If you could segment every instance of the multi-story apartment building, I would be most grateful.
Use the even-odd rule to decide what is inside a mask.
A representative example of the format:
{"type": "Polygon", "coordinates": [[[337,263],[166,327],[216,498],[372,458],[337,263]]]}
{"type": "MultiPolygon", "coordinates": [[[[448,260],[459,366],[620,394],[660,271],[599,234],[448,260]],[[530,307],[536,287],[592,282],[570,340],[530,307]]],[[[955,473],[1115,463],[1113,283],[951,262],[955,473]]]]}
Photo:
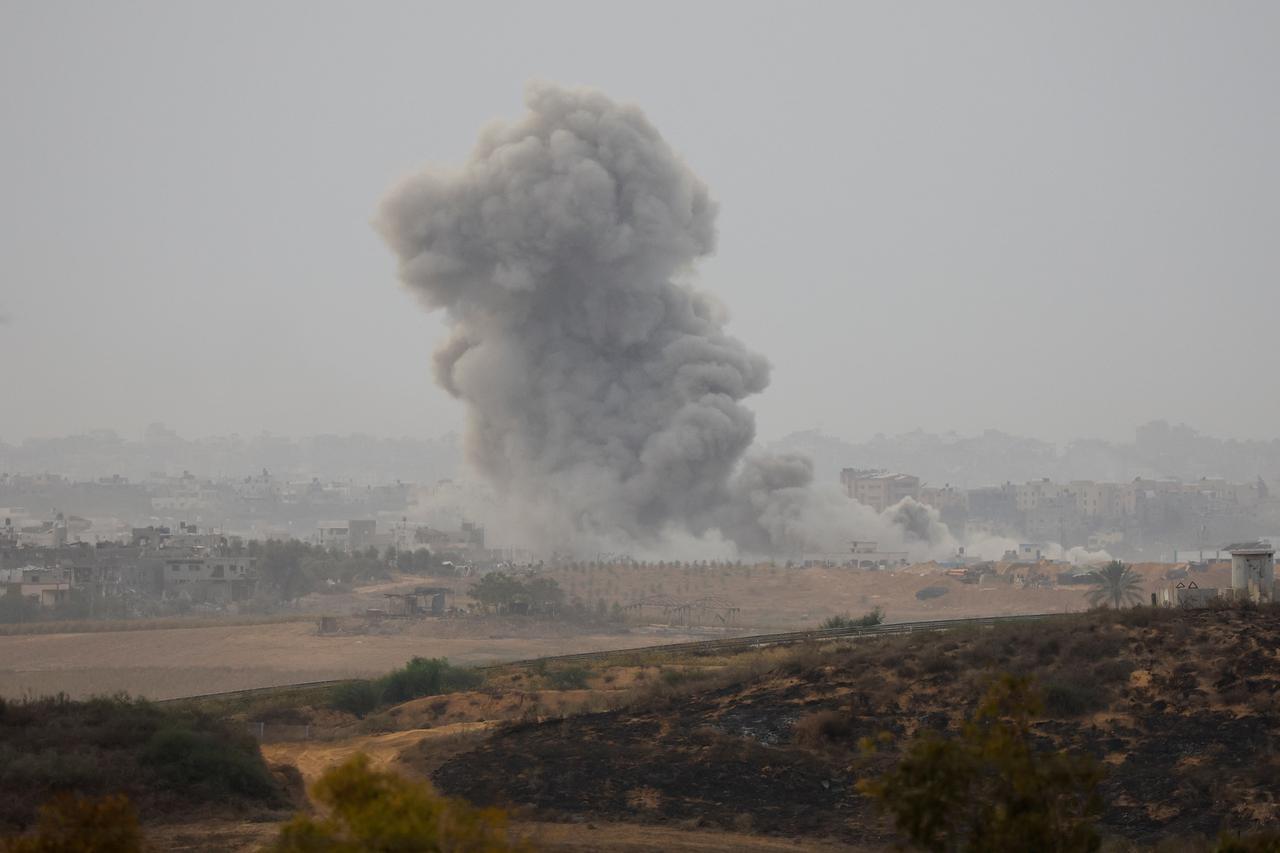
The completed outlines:
{"type": "Polygon", "coordinates": [[[921,483],[919,477],[879,470],[846,468],[841,471],[841,483],[848,496],[881,512],[908,497],[919,500],[921,483]]]}

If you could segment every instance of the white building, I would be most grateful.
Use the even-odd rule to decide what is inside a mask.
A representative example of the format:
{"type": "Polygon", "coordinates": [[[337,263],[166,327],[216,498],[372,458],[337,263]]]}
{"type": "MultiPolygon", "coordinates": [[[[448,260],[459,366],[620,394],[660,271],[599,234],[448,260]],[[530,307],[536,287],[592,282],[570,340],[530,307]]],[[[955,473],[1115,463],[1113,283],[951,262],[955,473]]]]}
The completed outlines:
{"type": "Polygon", "coordinates": [[[1232,563],[1232,584],[1233,598],[1239,599],[1246,598],[1252,601],[1274,601],[1275,574],[1274,547],[1261,542],[1230,545],[1227,550],[1231,553],[1232,563]]]}

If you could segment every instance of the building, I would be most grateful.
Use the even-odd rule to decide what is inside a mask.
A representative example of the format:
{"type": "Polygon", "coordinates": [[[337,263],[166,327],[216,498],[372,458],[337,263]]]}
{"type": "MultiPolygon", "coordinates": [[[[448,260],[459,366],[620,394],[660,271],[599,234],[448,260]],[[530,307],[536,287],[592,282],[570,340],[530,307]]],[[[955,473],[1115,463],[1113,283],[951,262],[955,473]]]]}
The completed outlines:
{"type": "Polygon", "coordinates": [[[919,500],[920,494],[920,479],[914,476],[878,470],[845,468],[841,473],[841,482],[847,496],[880,512],[908,497],[919,500]]]}
{"type": "Polygon", "coordinates": [[[1070,483],[1069,490],[1074,495],[1080,515],[1088,519],[1114,519],[1121,517],[1123,505],[1121,485],[1113,483],[1077,480],[1070,483]]]}
{"type": "Polygon", "coordinates": [[[984,487],[970,490],[967,494],[968,516],[969,522],[985,522],[991,532],[1018,524],[1018,513],[1016,503],[1016,487],[1009,483],[1003,485],[984,487]]]}
{"type": "Polygon", "coordinates": [[[376,520],[350,520],[347,525],[348,533],[348,550],[352,553],[357,553],[363,551],[368,547],[377,545],[376,520]]]}
{"type": "Polygon", "coordinates": [[[1275,574],[1274,547],[1261,541],[1228,546],[1232,562],[1232,582],[1233,598],[1255,601],[1274,601],[1275,574]]]}
{"type": "Polygon", "coordinates": [[[364,551],[370,546],[379,547],[393,542],[393,538],[390,534],[379,538],[375,520],[351,520],[339,522],[323,522],[318,525],[314,543],[328,549],[353,554],[364,551]]]}
{"type": "Polygon", "coordinates": [[[922,486],[918,494],[920,502],[937,509],[941,520],[953,528],[962,528],[968,517],[968,494],[963,490],[955,487],[948,483],[943,486],[922,486]]]}
{"type": "Polygon", "coordinates": [[[189,553],[164,558],[163,583],[166,594],[184,595],[193,599],[221,602],[242,601],[252,597],[257,582],[255,557],[189,553]]]}
{"type": "Polygon", "coordinates": [[[346,552],[350,551],[350,539],[349,522],[323,522],[318,525],[315,540],[315,544],[330,550],[346,552]]]}
{"type": "Polygon", "coordinates": [[[0,595],[10,595],[21,596],[42,607],[51,607],[68,602],[71,597],[72,584],[70,572],[59,568],[47,568],[31,565],[19,568],[0,569],[0,595]]]}
{"type": "Polygon", "coordinates": [[[1070,490],[1067,486],[1056,483],[1046,478],[1039,480],[1015,485],[1016,506],[1017,512],[1024,513],[1034,511],[1042,505],[1049,502],[1057,503],[1070,494],[1070,490]]]}

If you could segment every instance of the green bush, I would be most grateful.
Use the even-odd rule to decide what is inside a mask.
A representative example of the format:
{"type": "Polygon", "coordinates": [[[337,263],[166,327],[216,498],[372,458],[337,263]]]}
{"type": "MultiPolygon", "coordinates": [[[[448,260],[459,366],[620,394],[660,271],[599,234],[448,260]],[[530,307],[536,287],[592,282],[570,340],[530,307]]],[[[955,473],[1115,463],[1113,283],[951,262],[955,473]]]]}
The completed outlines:
{"type": "Polygon", "coordinates": [[[393,704],[411,699],[474,688],[483,682],[483,677],[476,671],[451,665],[445,658],[428,658],[414,657],[404,667],[385,676],[378,682],[380,703],[393,704]]]}
{"type": "Polygon", "coordinates": [[[330,704],[332,708],[349,713],[361,718],[367,714],[377,709],[380,703],[379,691],[371,681],[362,680],[341,685],[335,689],[330,704]]]}
{"type": "Polygon", "coordinates": [[[200,788],[216,794],[237,794],[249,797],[273,797],[275,786],[263,761],[255,748],[251,751],[241,744],[229,743],[226,737],[210,731],[197,731],[178,723],[159,730],[151,738],[142,752],[140,762],[155,768],[159,776],[166,782],[180,788],[200,788]]]}
{"type": "Polygon", "coordinates": [[[483,676],[473,669],[453,666],[444,658],[429,658],[414,657],[405,666],[375,681],[361,681],[343,685],[335,690],[329,703],[330,707],[362,717],[380,707],[419,698],[475,688],[484,682],[483,676]]]}
{"type": "Polygon", "coordinates": [[[165,707],[123,696],[76,701],[62,696],[19,701],[0,701],[0,825],[28,826],[35,817],[37,807],[57,791],[73,790],[85,797],[99,797],[111,793],[124,793],[145,813],[172,809],[177,799],[186,807],[235,805],[241,800],[260,805],[279,805],[282,799],[254,740],[241,728],[206,714],[183,708],[165,707]]]}

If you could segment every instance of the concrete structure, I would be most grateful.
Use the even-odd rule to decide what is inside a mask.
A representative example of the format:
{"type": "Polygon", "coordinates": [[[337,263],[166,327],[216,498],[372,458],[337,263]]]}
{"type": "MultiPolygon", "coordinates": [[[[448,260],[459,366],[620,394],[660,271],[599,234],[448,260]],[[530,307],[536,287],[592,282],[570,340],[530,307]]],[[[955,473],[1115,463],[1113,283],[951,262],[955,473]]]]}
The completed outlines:
{"type": "Polygon", "coordinates": [[[318,525],[315,540],[316,544],[328,549],[346,552],[350,550],[350,534],[348,522],[323,522],[318,525]]]}
{"type": "Polygon", "coordinates": [[[72,574],[69,570],[61,568],[47,568],[31,565],[18,568],[0,569],[0,595],[9,595],[22,596],[42,607],[51,607],[70,600],[72,587],[72,574]]]}
{"type": "Polygon", "coordinates": [[[851,498],[869,506],[880,512],[908,497],[920,499],[920,479],[914,476],[877,470],[845,468],[841,473],[841,482],[846,494],[851,498]]]}
{"type": "Polygon", "coordinates": [[[1070,490],[1065,486],[1045,478],[1040,480],[1019,484],[1015,487],[1015,499],[1017,511],[1024,513],[1033,511],[1047,502],[1058,502],[1065,498],[1070,497],[1070,490]]]}
{"type": "Polygon", "coordinates": [[[243,601],[252,596],[256,582],[256,559],[251,557],[210,554],[185,554],[165,557],[164,562],[163,586],[166,592],[219,602],[243,601]]]}
{"type": "Polygon", "coordinates": [[[376,535],[376,520],[350,520],[348,524],[348,550],[352,553],[357,553],[377,544],[376,535]]]}
{"type": "Polygon", "coordinates": [[[1268,602],[1274,600],[1275,573],[1275,550],[1273,546],[1260,542],[1232,545],[1227,548],[1231,555],[1232,565],[1232,584],[1233,598],[1268,602]]]}
{"type": "Polygon", "coordinates": [[[1172,606],[1188,608],[1196,608],[1209,606],[1219,596],[1218,588],[1200,587],[1192,580],[1190,583],[1179,582],[1175,584],[1171,584],[1159,591],[1159,603],[1165,606],[1172,606]]]}

